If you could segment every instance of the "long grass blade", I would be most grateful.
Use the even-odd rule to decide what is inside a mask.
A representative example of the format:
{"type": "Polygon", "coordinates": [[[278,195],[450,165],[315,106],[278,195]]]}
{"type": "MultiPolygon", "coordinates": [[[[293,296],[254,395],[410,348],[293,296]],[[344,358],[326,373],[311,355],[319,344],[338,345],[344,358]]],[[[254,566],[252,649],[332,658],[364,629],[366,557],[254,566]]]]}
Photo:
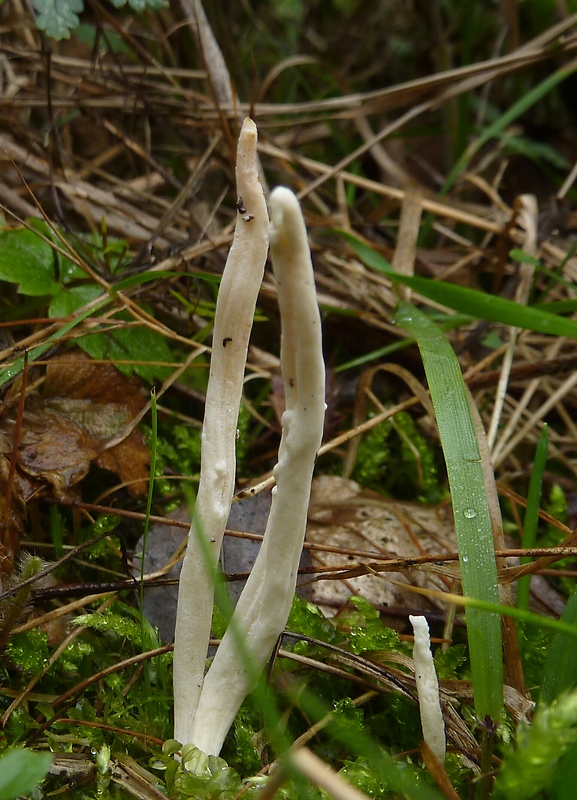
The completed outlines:
{"type": "Polygon", "coordinates": [[[393,281],[412,288],[422,296],[439,303],[456,311],[473,317],[533,331],[544,334],[562,336],[577,340],[577,322],[557,315],[536,307],[526,306],[507,299],[458,285],[417,276],[407,276],[396,273],[388,262],[368,245],[348,233],[340,232],[350,245],[358,257],[368,266],[393,281]]]}
{"type": "Polygon", "coordinates": [[[520,116],[525,113],[539,101],[548,94],[558,85],[574,73],[577,68],[577,61],[573,61],[564,65],[535,86],[529,91],[524,93],[510,108],[484,130],[478,138],[473,141],[454,165],[442,188],[441,193],[447,193],[454,185],[473,157],[492,139],[502,136],[509,125],[520,116]]]}
{"type": "MultiPolygon", "coordinates": [[[[557,632],[554,637],[545,662],[542,685],[539,703],[548,704],[554,701],[562,692],[574,689],[577,685],[577,674],[575,667],[577,660],[577,637],[572,635],[568,632],[557,632]]],[[[570,596],[560,620],[561,623],[577,627],[577,586],[570,596]]]]}
{"type": "MultiPolygon", "coordinates": [[[[449,478],[464,595],[493,603],[499,602],[497,575],[491,520],[479,447],[476,437],[466,388],[456,355],[445,337],[426,315],[410,304],[401,301],[394,322],[415,338],[420,350],[434,407],[449,478]]],[[[466,615],[475,707],[477,715],[482,719],[488,716],[495,720],[500,716],[503,700],[503,676],[501,622],[499,615],[468,607],[466,615]]]]}

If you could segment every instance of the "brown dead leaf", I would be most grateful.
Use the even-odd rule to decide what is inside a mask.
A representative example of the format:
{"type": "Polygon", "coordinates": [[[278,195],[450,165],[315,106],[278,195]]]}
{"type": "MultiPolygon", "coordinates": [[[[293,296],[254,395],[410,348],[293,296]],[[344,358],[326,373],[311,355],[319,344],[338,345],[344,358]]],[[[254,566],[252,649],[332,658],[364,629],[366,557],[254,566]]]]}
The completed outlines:
{"type": "Polygon", "coordinates": [[[87,473],[91,463],[98,454],[99,442],[71,419],[51,409],[44,404],[40,404],[34,414],[26,413],[24,419],[24,431],[19,445],[18,460],[18,468],[31,477],[42,480],[51,485],[56,497],[66,496],[69,489],[80,481],[87,473]]]}
{"type": "Polygon", "coordinates": [[[94,362],[82,354],[68,354],[52,360],[48,367],[42,396],[33,393],[27,399],[20,432],[16,461],[10,493],[8,489],[14,442],[15,410],[11,408],[0,421],[0,521],[2,532],[0,559],[6,559],[7,570],[18,548],[27,506],[32,500],[42,497],[70,498],[76,496],[78,485],[88,472],[92,463],[116,474],[134,497],[145,495],[147,490],[150,455],[142,433],[137,429],[131,430],[133,420],[145,406],[146,400],[140,380],[122,375],[113,365],[94,362]],[[10,497],[10,508],[5,507],[8,493],[10,497]],[[121,441],[110,448],[107,442],[121,441]]]}
{"type": "MultiPolygon", "coordinates": [[[[356,482],[335,476],[320,476],[313,483],[306,540],[312,544],[341,549],[348,552],[331,552],[314,549],[309,551],[314,565],[351,567],[356,564],[374,561],[375,557],[404,558],[410,559],[428,554],[439,554],[455,551],[456,547],[450,510],[445,506],[425,506],[414,503],[395,501],[360,487],[356,482]]],[[[321,606],[328,615],[334,615],[347,601],[350,596],[360,594],[380,609],[390,608],[392,612],[403,610],[410,612],[435,609],[434,602],[423,596],[407,592],[399,583],[446,590],[445,579],[439,575],[422,569],[370,574],[344,580],[322,580],[311,584],[312,601],[321,606]]],[[[395,626],[394,619],[387,623],[395,626]]]]}
{"type": "Polygon", "coordinates": [[[53,359],[47,370],[44,394],[46,405],[77,424],[88,435],[98,442],[97,453],[92,460],[102,468],[116,473],[134,497],[143,496],[147,491],[150,456],[141,431],[137,429],[130,431],[115,447],[107,447],[106,442],[117,438],[147,404],[140,379],[123,375],[112,364],[92,362],[84,353],[53,359]]]}

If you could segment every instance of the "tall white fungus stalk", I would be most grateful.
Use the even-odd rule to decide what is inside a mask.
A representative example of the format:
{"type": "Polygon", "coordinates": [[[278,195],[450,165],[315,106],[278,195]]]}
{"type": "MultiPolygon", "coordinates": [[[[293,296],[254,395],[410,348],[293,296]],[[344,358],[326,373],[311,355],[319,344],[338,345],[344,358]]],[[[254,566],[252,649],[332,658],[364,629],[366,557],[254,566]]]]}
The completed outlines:
{"type": "Polygon", "coordinates": [[[263,669],[288,618],[295,590],[299,561],[303,545],[314,465],[322,437],[325,409],[325,369],[322,354],[321,323],[306,229],[297,198],[289,189],[278,187],[270,196],[270,246],[281,317],[281,366],[287,408],[282,417],[282,432],[271,509],[261,549],[239,600],[229,627],[206,676],[192,730],[191,742],[206,753],[217,754],[244,698],[254,688],[255,678],[263,669]]]}
{"type": "Polygon", "coordinates": [[[322,354],[321,324],[307,234],[298,200],[289,189],[279,187],[270,195],[270,244],[281,318],[281,365],[286,401],[271,510],[261,549],[226,633],[205,678],[204,671],[210,633],[218,559],[234,491],[236,431],[249,338],[268,247],[269,233],[267,210],[257,171],[256,128],[248,118],[242,126],[237,155],[238,218],[232,246],[223,274],[216,307],[212,353],[202,437],[200,483],[180,579],[175,636],[174,667],[175,738],[184,745],[192,744],[207,754],[217,754],[243,700],[252,689],[288,619],[295,588],[300,555],[303,544],[313,471],[324,425],[325,372],[322,354]]]}
{"type": "Polygon", "coordinates": [[[243,124],[238,144],[236,174],[239,210],[233,241],[221,281],[215,313],[213,344],[202,437],[200,483],[180,579],[175,636],[174,661],[175,738],[182,743],[191,743],[194,720],[201,691],[210,634],[217,564],[235,486],[235,441],[249,339],[259,289],[262,281],[268,248],[268,217],[265,199],[257,171],[257,128],[248,117],[243,124]]]}

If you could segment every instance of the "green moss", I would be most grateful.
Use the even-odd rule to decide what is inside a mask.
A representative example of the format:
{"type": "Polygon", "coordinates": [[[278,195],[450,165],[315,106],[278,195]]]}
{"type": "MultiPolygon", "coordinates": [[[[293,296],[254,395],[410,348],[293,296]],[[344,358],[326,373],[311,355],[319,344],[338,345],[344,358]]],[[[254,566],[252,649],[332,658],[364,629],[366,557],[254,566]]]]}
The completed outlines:
{"type": "MultiPolygon", "coordinates": [[[[199,428],[159,420],[159,429],[156,441],[156,453],[154,495],[155,499],[173,495],[185,484],[189,485],[191,476],[197,480],[200,467],[201,445],[201,432],[199,428]],[[166,476],[182,476],[182,479],[175,480],[166,476]]],[[[151,427],[141,425],[149,447],[152,439],[151,427]]],[[[181,504],[181,499],[175,502],[175,507],[181,504]]],[[[166,512],[173,510],[169,507],[166,512]]]]}
{"type": "Polygon", "coordinates": [[[287,629],[295,633],[299,633],[306,636],[328,643],[334,643],[339,636],[334,624],[323,615],[319,608],[305,599],[295,596],[287,624],[287,629]]]}
{"type": "Polygon", "coordinates": [[[105,612],[83,614],[75,618],[73,622],[74,626],[84,626],[103,633],[111,633],[123,639],[127,639],[135,644],[140,644],[141,640],[141,627],[135,621],[110,610],[103,611],[105,612]]]}
{"type": "Polygon", "coordinates": [[[434,658],[437,674],[440,679],[458,678],[460,668],[467,660],[466,648],[465,644],[457,644],[450,647],[445,650],[438,648],[435,652],[434,658]]]}
{"type": "Polygon", "coordinates": [[[400,640],[398,633],[390,628],[385,627],[381,620],[379,612],[364,598],[359,596],[350,598],[350,603],[355,606],[355,610],[347,610],[339,616],[339,625],[342,629],[347,631],[347,637],[353,652],[359,654],[367,651],[392,650],[399,645],[400,640]]]}
{"type": "Polygon", "coordinates": [[[7,644],[6,651],[9,659],[25,673],[35,675],[43,669],[47,662],[49,654],[47,635],[37,629],[31,629],[31,630],[18,634],[12,637],[7,644]]]}
{"type": "Polygon", "coordinates": [[[352,477],[364,487],[391,495],[398,499],[417,500],[424,502],[438,502],[444,494],[440,484],[438,471],[439,453],[425,438],[410,415],[404,411],[394,416],[394,420],[388,420],[375,427],[364,437],[358,449],[357,460],[352,477]]]}
{"type": "Polygon", "coordinates": [[[539,794],[548,788],[554,780],[561,757],[577,744],[577,691],[560,697],[549,706],[539,707],[530,726],[526,724],[520,725],[517,732],[517,741],[515,749],[511,749],[504,759],[502,768],[497,778],[493,795],[494,800],[511,800],[527,800],[536,796],[551,796],[539,794]]]}

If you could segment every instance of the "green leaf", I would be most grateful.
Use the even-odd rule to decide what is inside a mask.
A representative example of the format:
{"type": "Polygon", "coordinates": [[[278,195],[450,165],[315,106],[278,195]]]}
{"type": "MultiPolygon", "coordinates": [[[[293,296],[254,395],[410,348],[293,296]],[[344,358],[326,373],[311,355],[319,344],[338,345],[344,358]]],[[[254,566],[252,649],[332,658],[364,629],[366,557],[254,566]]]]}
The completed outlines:
{"type": "Polygon", "coordinates": [[[287,626],[288,630],[298,633],[329,643],[335,642],[338,637],[336,628],[332,621],[328,620],[316,605],[295,594],[287,626]]]}
{"type": "Polygon", "coordinates": [[[82,0],[33,0],[33,5],[38,14],[36,22],[38,28],[45,31],[47,35],[57,40],[66,39],[70,37],[70,32],[78,27],[79,21],[78,14],[83,11],[84,5],[82,0]]]}
{"type": "Polygon", "coordinates": [[[59,290],[59,286],[54,276],[54,254],[50,245],[32,231],[24,228],[0,232],[0,280],[18,284],[18,292],[25,295],[34,296],[53,295],[59,290]]]}
{"type": "Polygon", "coordinates": [[[84,284],[86,285],[75,286],[69,289],[64,289],[54,296],[50,303],[49,310],[49,318],[67,317],[69,316],[101,295],[105,296],[101,287],[95,284],[84,284]]]}
{"type": "MultiPolygon", "coordinates": [[[[126,374],[135,373],[149,382],[153,382],[156,377],[162,378],[168,374],[169,369],[150,364],[149,362],[171,362],[173,358],[169,346],[162,335],[144,325],[136,327],[119,328],[113,331],[99,332],[97,327],[93,333],[79,337],[75,342],[91,357],[97,359],[109,359],[115,363],[120,371],[126,374]],[[125,361],[132,361],[141,363],[130,364],[116,363],[125,361]]],[[[50,318],[69,316],[102,294],[102,289],[93,283],[62,290],[52,299],[49,309],[50,318]]],[[[118,315],[116,319],[131,319],[126,315],[118,315]]]]}
{"type": "Polygon", "coordinates": [[[52,762],[52,755],[48,753],[38,753],[22,749],[17,749],[9,752],[0,759],[0,800],[14,800],[22,795],[29,794],[45,776],[52,762]]]}
{"type": "MultiPolygon", "coordinates": [[[[28,352],[28,363],[32,363],[40,357],[52,347],[54,342],[64,337],[85,319],[103,308],[109,300],[106,295],[102,295],[101,302],[94,307],[84,311],[68,322],[63,325],[41,344],[31,348],[28,352]]],[[[22,372],[25,364],[25,357],[21,356],[8,366],[0,370],[0,387],[22,372]]]]}
{"type": "Polygon", "coordinates": [[[369,267],[387,276],[391,281],[403,284],[413,289],[421,295],[456,311],[474,317],[545,334],[577,339],[577,322],[562,317],[539,308],[523,305],[504,298],[454,284],[422,277],[401,275],[395,272],[387,261],[370,247],[353,236],[341,230],[340,234],[345,238],[359,258],[369,267]]]}
{"type": "MultiPolygon", "coordinates": [[[[492,527],[480,452],[466,388],[457,358],[450,344],[441,332],[427,316],[409,303],[400,302],[394,322],[415,338],[420,350],[438,425],[450,486],[464,595],[497,604],[499,597],[492,527]]],[[[494,720],[500,719],[503,694],[503,677],[501,623],[498,615],[485,613],[469,606],[466,611],[469,651],[476,713],[481,719],[488,715],[494,720]]]]}

